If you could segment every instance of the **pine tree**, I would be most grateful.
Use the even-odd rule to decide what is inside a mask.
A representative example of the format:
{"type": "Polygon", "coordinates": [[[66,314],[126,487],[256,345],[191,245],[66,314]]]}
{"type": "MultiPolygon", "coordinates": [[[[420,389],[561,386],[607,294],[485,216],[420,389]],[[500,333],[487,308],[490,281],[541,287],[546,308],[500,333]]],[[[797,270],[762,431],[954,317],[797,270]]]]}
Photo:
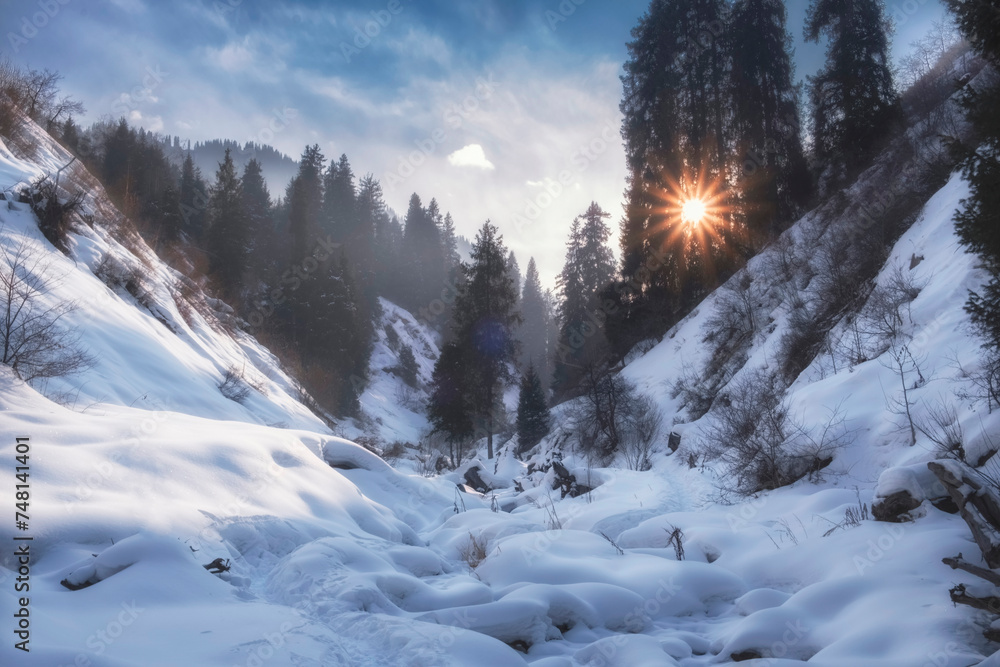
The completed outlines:
{"type": "Polygon", "coordinates": [[[338,162],[331,161],[324,178],[323,214],[325,231],[330,234],[336,243],[347,243],[354,238],[358,224],[357,205],[353,171],[345,154],[340,157],[338,162]]]}
{"type": "Polygon", "coordinates": [[[496,412],[504,387],[513,378],[509,367],[516,359],[517,345],[513,332],[522,320],[516,309],[517,292],[506,269],[507,250],[496,226],[487,220],[478,233],[472,251],[472,262],[457,295],[453,325],[456,343],[462,351],[467,364],[464,369],[472,412],[471,421],[482,426],[487,436],[489,458],[493,458],[493,441],[496,412]]]}
{"type": "Polygon", "coordinates": [[[995,1],[985,0],[945,0],[946,5],[956,17],[960,29],[974,49],[991,61],[994,66],[1000,68],[1000,9],[995,1]]]}
{"type": "Polygon", "coordinates": [[[80,144],[79,128],[75,123],[72,116],[69,116],[63,124],[62,129],[62,144],[74,154],[78,152],[80,144]]]}
{"type": "Polygon", "coordinates": [[[289,292],[288,299],[294,319],[290,322],[291,332],[303,357],[310,391],[339,415],[356,415],[360,407],[359,399],[368,377],[368,366],[372,352],[373,326],[371,314],[359,305],[361,298],[356,286],[348,258],[343,253],[320,266],[316,274],[303,281],[298,289],[289,292]]]}
{"type": "Polygon", "coordinates": [[[444,255],[439,226],[441,222],[440,213],[436,200],[432,200],[429,206],[425,209],[419,196],[415,193],[411,196],[404,224],[403,240],[404,276],[409,286],[404,292],[404,304],[412,310],[425,307],[439,295],[444,286],[444,255]]]}
{"type": "Polygon", "coordinates": [[[248,263],[256,279],[263,279],[267,273],[273,259],[274,248],[277,243],[277,239],[274,233],[272,203],[260,162],[252,158],[245,167],[241,179],[242,205],[246,220],[245,224],[248,238],[248,263]]]}
{"type": "Polygon", "coordinates": [[[225,293],[235,296],[241,285],[243,276],[247,266],[249,236],[245,221],[242,186],[228,148],[216,174],[216,179],[211,191],[208,210],[209,221],[208,242],[208,250],[210,258],[210,272],[214,274],[225,293]]]}
{"type": "Polygon", "coordinates": [[[162,235],[162,241],[169,243],[177,241],[182,233],[184,220],[181,207],[179,190],[173,184],[168,184],[159,198],[154,205],[155,212],[152,216],[152,221],[158,228],[162,235]]]}
{"type": "MultiPolygon", "coordinates": [[[[962,244],[971,252],[977,254],[991,278],[981,291],[971,293],[966,309],[994,352],[1000,351],[1000,187],[1000,118],[996,111],[1000,104],[1000,86],[995,85],[981,90],[968,89],[961,101],[976,132],[977,146],[969,151],[963,162],[963,173],[970,186],[970,195],[955,216],[957,233],[962,244]]],[[[960,28],[973,46],[996,67],[1000,67],[1000,15],[994,3],[948,1],[949,8],[956,14],[960,28]]]]}
{"type": "Polygon", "coordinates": [[[441,230],[443,252],[445,259],[446,274],[450,277],[461,261],[461,259],[458,249],[456,229],[451,214],[447,213],[444,218],[441,230]]]}
{"type": "Polygon", "coordinates": [[[200,240],[205,228],[205,220],[208,201],[207,189],[200,171],[194,164],[192,156],[188,151],[182,166],[180,189],[180,196],[181,210],[184,222],[183,230],[192,240],[200,240]]]}
{"type": "Polygon", "coordinates": [[[124,201],[128,202],[132,197],[131,182],[131,177],[133,149],[136,138],[125,119],[121,117],[113,132],[107,139],[105,143],[102,169],[104,180],[108,187],[120,193],[124,201]]]}
{"type": "Polygon", "coordinates": [[[508,255],[506,264],[509,275],[518,295],[518,306],[520,303],[520,296],[522,288],[522,277],[518,261],[514,252],[510,251],[508,255]]]}
{"type": "Polygon", "coordinates": [[[323,198],[322,172],[325,159],[317,144],[306,148],[301,156],[298,173],[292,183],[289,201],[289,225],[292,238],[291,248],[293,261],[302,261],[309,253],[311,244],[319,233],[323,198]]]}
{"type": "MultiPolygon", "coordinates": [[[[684,200],[700,196],[725,205],[732,166],[727,158],[731,153],[729,61],[725,42],[727,3],[722,0],[654,0],[632,32],[628,59],[624,66],[622,110],[627,164],[628,186],[620,239],[622,253],[621,278],[627,289],[615,290],[617,329],[642,338],[662,331],[732,272],[738,249],[739,230],[724,205],[717,206],[718,215],[712,227],[692,227],[683,221],[679,211],[684,200]]],[[[618,344],[626,348],[638,340],[628,339],[618,344]]]]}
{"type": "Polygon", "coordinates": [[[732,67],[731,74],[734,137],[737,154],[744,160],[739,184],[740,201],[754,248],[781,232],[791,220],[809,193],[809,174],[801,143],[798,107],[798,91],[791,82],[793,74],[791,40],[786,27],[786,9],[783,0],[736,0],[731,11],[731,24],[727,34],[732,67]]]}
{"type": "Polygon", "coordinates": [[[371,174],[367,174],[359,181],[356,202],[356,212],[358,229],[366,230],[365,236],[373,239],[371,276],[372,292],[390,298],[398,298],[397,286],[399,277],[402,239],[402,229],[397,220],[391,218],[385,202],[381,185],[371,174]]]}
{"type": "Polygon", "coordinates": [[[460,466],[464,444],[473,437],[475,431],[472,418],[474,407],[471,400],[472,394],[469,379],[469,367],[471,362],[468,358],[465,349],[457,342],[451,342],[444,345],[433,371],[428,411],[428,417],[436,432],[444,434],[451,446],[453,463],[460,466]]]}
{"type": "Polygon", "coordinates": [[[523,454],[539,443],[550,431],[551,416],[546,401],[541,381],[533,365],[529,365],[521,380],[517,416],[517,427],[519,442],[518,454],[523,454]]]}
{"type": "Polygon", "coordinates": [[[399,367],[401,379],[408,385],[416,388],[419,368],[414,353],[409,345],[404,344],[400,350],[399,355],[399,367]]]}
{"type": "Polygon", "coordinates": [[[884,142],[888,132],[901,115],[900,103],[894,86],[889,51],[889,32],[891,27],[886,17],[883,0],[813,0],[808,11],[805,32],[806,40],[818,42],[822,34],[829,39],[826,66],[810,80],[810,101],[812,112],[814,149],[818,157],[838,172],[843,168],[853,170],[863,165],[884,142]]]}
{"type": "Polygon", "coordinates": [[[535,260],[531,258],[528,265],[521,300],[521,309],[523,320],[520,330],[521,352],[521,368],[532,366],[541,371],[544,386],[548,384],[544,380],[544,374],[547,367],[548,353],[547,309],[535,260]]]}
{"type": "Polygon", "coordinates": [[[566,392],[575,386],[587,361],[592,361],[603,343],[600,327],[604,315],[599,303],[601,291],[614,279],[614,257],[608,244],[610,229],[604,220],[610,216],[594,201],[585,213],[574,220],[570,231],[564,267],[557,280],[562,299],[559,313],[561,329],[554,381],[557,391],[566,392]]]}

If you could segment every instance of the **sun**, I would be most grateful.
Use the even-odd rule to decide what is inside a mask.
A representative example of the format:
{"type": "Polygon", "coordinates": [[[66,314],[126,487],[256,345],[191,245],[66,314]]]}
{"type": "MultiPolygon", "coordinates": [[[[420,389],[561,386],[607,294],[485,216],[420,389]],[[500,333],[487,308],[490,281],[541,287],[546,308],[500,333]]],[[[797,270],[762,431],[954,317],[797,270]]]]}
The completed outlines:
{"type": "Polygon", "coordinates": [[[698,198],[693,198],[684,202],[681,208],[681,220],[692,226],[700,225],[705,219],[707,212],[707,206],[705,202],[698,198]]]}

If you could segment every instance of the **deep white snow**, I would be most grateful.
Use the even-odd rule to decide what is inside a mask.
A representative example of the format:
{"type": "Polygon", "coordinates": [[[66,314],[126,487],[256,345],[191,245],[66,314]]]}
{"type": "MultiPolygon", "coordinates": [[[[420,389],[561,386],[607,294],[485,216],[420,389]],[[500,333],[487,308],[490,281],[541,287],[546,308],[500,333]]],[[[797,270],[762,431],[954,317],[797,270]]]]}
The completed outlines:
{"type": "MultiPolygon", "coordinates": [[[[31,437],[31,653],[14,649],[15,576],[13,515],[0,524],[0,663],[7,665],[219,665],[377,665],[698,666],[729,662],[731,656],[751,649],[765,656],[749,665],[967,667],[992,652],[981,636],[985,618],[949,603],[948,588],[979,581],[940,563],[944,556],[979,557],[965,523],[925,502],[909,524],[871,522],[831,531],[849,508],[903,487],[920,492],[934,447],[923,439],[911,448],[886,404],[897,380],[879,360],[834,370],[828,359],[818,358],[790,389],[789,400],[806,425],[816,425],[839,405],[855,435],[820,482],[806,481],[729,506],[717,502],[713,465],[688,466],[684,456],[704,424],[684,424],[682,451],[672,456],[661,446],[648,473],[612,468],[587,471],[586,462],[568,455],[566,465],[597,488],[583,497],[562,499],[551,488],[552,473],[533,472],[503,449],[485,468],[496,482],[522,481],[524,493],[506,489],[484,497],[459,488],[457,473],[431,478],[396,470],[366,450],[337,436],[300,402],[293,383],[260,344],[221,325],[215,313],[179,308],[178,275],[146,251],[125,248],[109,230],[114,210],[96,189],[87,200],[95,227],[80,226],[67,258],[46,243],[26,205],[0,201],[0,244],[26,240],[48,259],[49,300],[79,303],[65,324],[77,330],[97,363],[84,374],[42,386],[26,386],[0,366],[0,500],[12,508],[16,436],[31,437]],[[144,253],[152,308],[96,279],[93,272],[107,254],[128,265],[139,262],[144,253]],[[218,390],[226,369],[237,366],[260,387],[239,404],[218,390]],[[686,560],[678,561],[667,536],[675,526],[684,530],[686,560]],[[230,561],[230,572],[214,575],[202,566],[218,558],[230,561]],[[60,581],[91,585],[71,592],[60,581]]],[[[956,398],[965,381],[955,362],[972,369],[978,352],[962,308],[967,290],[984,278],[954,237],[951,216],[968,189],[957,174],[927,204],[920,218],[897,244],[885,271],[916,254],[926,258],[913,270],[924,286],[905,323],[927,381],[914,389],[914,401],[955,400],[970,450],[985,450],[1000,421],[982,405],[956,398]]],[[[714,295],[658,345],[623,371],[674,417],[683,412],[670,387],[685,365],[700,363],[704,322],[712,314],[714,295]]],[[[419,411],[400,405],[399,382],[387,371],[396,359],[380,329],[372,385],[361,401],[383,438],[417,442],[427,434],[419,411]]],[[[38,130],[39,155],[21,160],[0,143],[0,188],[8,191],[69,161],[66,154],[38,130]]],[[[386,302],[384,319],[417,353],[423,382],[429,378],[437,340],[408,314],[386,302]]],[[[748,367],[768,364],[786,321],[779,305],[772,330],[754,342],[748,367]]],[[[353,437],[363,428],[344,424],[341,431],[353,437]]]]}

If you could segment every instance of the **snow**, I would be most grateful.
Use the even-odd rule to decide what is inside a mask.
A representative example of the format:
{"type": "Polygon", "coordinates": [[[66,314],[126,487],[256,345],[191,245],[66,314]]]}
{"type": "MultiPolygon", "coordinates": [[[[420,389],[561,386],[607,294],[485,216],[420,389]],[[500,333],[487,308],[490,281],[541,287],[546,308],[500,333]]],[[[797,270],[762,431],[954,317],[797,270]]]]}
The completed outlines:
{"type": "MultiPolygon", "coordinates": [[[[496,459],[473,456],[499,490],[483,495],[459,489],[460,473],[423,478],[408,459],[395,468],[349,439],[367,432],[416,444],[427,436],[418,387],[405,406],[385,325],[415,350],[421,383],[427,383],[438,349],[436,335],[403,310],[384,301],[370,386],[361,400],[370,424],[338,423],[336,435],[300,401],[294,384],[267,349],[224,322],[222,304],[182,315],[176,274],[157,259],[118,241],[105,218],[113,209],[102,192],[92,191],[86,203],[97,223],[80,227],[67,258],[47,244],[24,204],[0,205],[1,243],[24,240],[49,260],[50,302],[78,301],[67,321],[97,361],[79,377],[28,387],[0,367],[0,473],[13,476],[14,436],[31,437],[31,654],[16,651],[8,630],[0,647],[0,663],[49,665],[536,665],[543,667],[666,665],[692,667],[729,662],[732,655],[750,651],[764,659],[746,664],[903,667],[979,665],[992,648],[980,635],[988,620],[948,600],[948,588],[979,581],[940,562],[961,552],[974,563],[977,551],[963,520],[930,506],[910,524],[845,523],[845,511],[900,489],[935,497],[925,464],[937,455],[925,437],[911,448],[885,401],[897,378],[876,359],[848,369],[818,358],[792,386],[787,399],[808,426],[816,426],[838,405],[849,418],[855,438],[838,452],[824,480],[801,482],[732,504],[719,503],[712,461],[690,467],[683,454],[696,451],[703,423],[677,424],[682,450],[671,456],[664,444],[654,453],[653,470],[591,469],[586,460],[568,452],[563,464],[594,490],[578,498],[559,498],[551,470],[532,473],[502,448],[496,459]],[[127,265],[146,265],[153,309],[96,279],[93,269],[108,254],[127,265]],[[224,371],[241,366],[263,388],[237,404],[218,391],[224,371]],[[681,529],[686,560],[679,561],[668,535],[681,529]],[[203,566],[220,557],[230,571],[214,575],[203,566]],[[59,583],[64,580],[87,587],[72,592],[59,583]]],[[[924,283],[907,323],[927,381],[912,392],[923,404],[951,396],[970,446],[986,447],[1000,419],[972,400],[958,398],[978,352],[961,304],[984,277],[956,242],[950,217],[968,188],[957,174],[933,197],[890,255],[884,274],[916,253],[926,258],[912,272],[924,283]]],[[[671,382],[704,359],[703,328],[719,295],[713,295],[657,345],[623,370],[673,418],[685,417],[671,382]]],[[[61,166],[68,157],[39,131],[40,150],[32,160],[18,159],[0,144],[0,188],[7,189],[61,166]]],[[[767,363],[784,325],[782,308],[774,303],[775,329],[755,339],[747,364],[767,363]]],[[[0,599],[5,610],[15,608],[13,550],[5,547],[0,558],[0,599]]],[[[9,546],[15,529],[5,521],[0,537],[9,546]]],[[[556,432],[533,462],[541,464],[556,432]]],[[[561,428],[567,405],[554,411],[561,428]]]]}

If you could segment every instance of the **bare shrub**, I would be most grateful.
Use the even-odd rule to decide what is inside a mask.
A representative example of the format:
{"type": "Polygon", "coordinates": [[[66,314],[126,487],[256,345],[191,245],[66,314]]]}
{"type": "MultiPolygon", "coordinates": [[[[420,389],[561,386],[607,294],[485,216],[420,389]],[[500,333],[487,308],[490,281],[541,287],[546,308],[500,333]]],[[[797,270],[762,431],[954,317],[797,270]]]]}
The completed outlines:
{"type": "MultiPolygon", "coordinates": [[[[697,393],[713,400],[721,387],[746,363],[754,339],[765,325],[763,312],[766,295],[764,288],[748,268],[744,268],[718,291],[714,310],[703,327],[703,341],[710,351],[709,358],[704,369],[698,375],[700,388],[695,389],[695,404],[705,411],[711,406],[703,400],[697,400],[697,393]]],[[[687,377],[689,389],[696,387],[687,377]]],[[[692,413],[692,418],[700,416],[692,413]]]]}
{"type": "Polygon", "coordinates": [[[396,404],[413,412],[421,413],[425,410],[426,404],[421,395],[412,387],[406,384],[396,385],[394,392],[394,396],[396,404]]]}
{"type": "Polygon", "coordinates": [[[683,561],[685,557],[685,551],[683,543],[684,536],[683,532],[680,528],[670,525],[669,529],[665,529],[668,535],[668,539],[667,546],[673,546],[675,553],[677,561],[683,561]]]}
{"type": "Polygon", "coordinates": [[[395,441],[385,446],[384,446],[380,454],[381,458],[390,463],[397,461],[405,457],[409,449],[413,448],[413,444],[400,441],[395,441]]]}
{"type": "Polygon", "coordinates": [[[0,136],[11,140],[20,134],[27,117],[21,109],[23,91],[21,71],[9,60],[5,58],[0,61],[0,136]]]}
{"type": "Polygon", "coordinates": [[[487,540],[483,537],[476,538],[470,531],[469,536],[469,542],[460,548],[459,554],[461,559],[473,570],[486,560],[488,554],[487,549],[488,544],[487,540]]]}
{"type": "Polygon", "coordinates": [[[915,420],[916,429],[935,444],[940,456],[964,460],[965,455],[964,446],[964,434],[957,410],[953,404],[948,402],[940,398],[937,404],[926,406],[923,414],[915,420]]]}
{"type": "Polygon", "coordinates": [[[251,388],[244,378],[244,373],[242,369],[233,365],[226,370],[223,376],[223,381],[217,385],[221,393],[228,399],[238,403],[242,403],[247,399],[251,392],[251,388]]]}
{"type": "Polygon", "coordinates": [[[783,400],[781,388],[775,377],[759,369],[740,376],[718,401],[710,414],[714,418],[703,432],[705,454],[722,462],[722,477],[719,487],[723,497],[733,494],[747,496],[785,486],[821,470],[832,461],[834,451],[845,444],[849,435],[844,426],[845,420],[839,410],[832,413],[828,422],[816,434],[791,417],[789,407],[783,400]]]}
{"type": "Polygon", "coordinates": [[[909,307],[926,285],[917,282],[912,272],[897,263],[893,265],[887,277],[874,287],[864,307],[859,314],[850,316],[847,336],[841,340],[842,347],[846,348],[848,360],[853,366],[881,356],[903,337],[903,326],[911,319],[909,307]]]}
{"type": "Polygon", "coordinates": [[[961,378],[967,382],[967,386],[958,391],[957,395],[960,399],[986,403],[990,414],[995,408],[1000,407],[1000,351],[984,348],[980,365],[972,369],[967,369],[956,359],[951,363],[959,372],[961,378]]]}
{"type": "Polygon", "coordinates": [[[649,464],[648,456],[659,435],[662,424],[662,415],[653,402],[639,393],[635,385],[620,375],[590,366],[582,382],[583,394],[568,415],[581,448],[586,454],[602,462],[609,462],[619,451],[623,454],[629,466],[640,470],[649,464]]]}
{"type": "Polygon", "coordinates": [[[66,243],[68,234],[71,228],[72,214],[78,211],[85,196],[83,192],[79,191],[65,199],[60,197],[58,181],[44,176],[32,183],[30,188],[25,194],[28,198],[33,211],[38,219],[39,228],[43,234],[52,244],[63,252],[67,251],[66,243]]]}
{"type": "Polygon", "coordinates": [[[47,70],[21,69],[5,57],[0,62],[0,135],[6,138],[26,157],[33,155],[37,147],[33,137],[26,127],[29,117],[47,129],[51,129],[67,116],[84,113],[83,104],[67,96],[59,96],[58,83],[62,77],[58,73],[47,70]]]}
{"type": "Polygon", "coordinates": [[[916,405],[911,396],[912,392],[926,382],[920,368],[920,359],[914,356],[907,345],[898,345],[894,344],[888,354],[880,359],[880,364],[894,373],[900,379],[901,395],[886,393],[887,409],[894,414],[905,418],[906,422],[902,429],[907,430],[909,435],[909,445],[914,446],[917,440],[917,429],[913,409],[916,405]]]}
{"type": "MultiPolygon", "coordinates": [[[[673,398],[681,398],[688,415],[693,420],[700,419],[709,411],[718,393],[720,386],[719,378],[710,382],[690,364],[685,363],[682,367],[681,376],[674,381],[671,394],[673,398]]],[[[726,377],[723,382],[728,381],[726,377]]]]}
{"type": "Polygon", "coordinates": [[[827,519],[828,522],[833,524],[831,528],[824,533],[822,537],[828,537],[840,529],[859,527],[863,521],[870,520],[869,510],[866,503],[861,500],[860,493],[857,493],[857,504],[846,509],[844,518],[840,523],[835,523],[827,519]]]}
{"type": "Polygon", "coordinates": [[[625,413],[625,425],[621,447],[621,453],[628,468],[635,471],[645,471],[652,468],[650,457],[654,446],[659,439],[663,422],[663,417],[662,413],[652,400],[647,395],[638,395],[632,401],[625,413]]]}
{"type": "Polygon", "coordinates": [[[762,289],[749,269],[744,268],[718,291],[715,310],[704,326],[704,342],[717,344],[716,355],[721,351],[732,351],[748,347],[761,327],[762,289]]]}
{"type": "Polygon", "coordinates": [[[0,362],[9,366],[24,381],[71,375],[89,368],[95,360],[82,348],[78,334],[64,327],[59,320],[76,309],[75,303],[65,302],[50,306],[42,303],[42,296],[50,289],[43,277],[48,267],[41,254],[33,251],[27,241],[23,240],[10,246],[0,244],[0,362]]]}

